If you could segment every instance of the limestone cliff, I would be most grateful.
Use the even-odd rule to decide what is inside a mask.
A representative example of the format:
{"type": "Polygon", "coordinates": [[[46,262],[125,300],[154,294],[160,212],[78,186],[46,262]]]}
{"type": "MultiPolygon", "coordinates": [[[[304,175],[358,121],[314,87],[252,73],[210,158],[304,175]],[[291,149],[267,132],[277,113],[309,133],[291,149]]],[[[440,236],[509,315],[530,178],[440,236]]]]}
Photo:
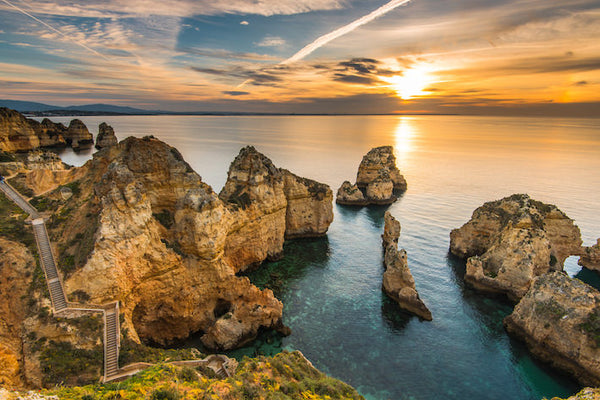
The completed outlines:
{"type": "Polygon", "coordinates": [[[251,145],[242,149],[229,168],[227,182],[218,197],[227,205],[227,210],[231,217],[231,224],[225,245],[225,258],[238,272],[267,259],[277,259],[283,251],[283,243],[286,238],[308,237],[324,235],[333,219],[331,190],[328,186],[305,178],[301,178],[286,170],[275,167],[270,159],[258,152],[251,145]]]}
{"type": "Polygon", "coordinates": [[[0,150],[7,152],[23,152],[46,147],[64,147],[68,145],[77,150],[87,148],[93,145],[93,137],[83,122],[77,119],[71,121],[68,127],[60,123],[55,123],[46,118],[39,122],[35,120],[27,118],[18,112],[7,108],[0,108],[0,150]]]}
{"type": "Polygon", "coordinates": [[[356,184],[352,185],[349,181],[345,181],[338,190],[336,200],[337,204],[350,205],[389,204],[397,200],[396,194],[407,189],[406,181],[396,166],[392,146],[382,146],[370,150],[363,158],[358,170],[357,175],[356,184]]]}
{"type": "Polygon", "coordinates": [[[118,141],[115,135],[113,128],[109,125],[103,122],[99,126],[99,132],[97,136],[96,141],[95,148],[100,149],[116,145],[118,141]]]}
{"type": "Polygon", "coordinates": [[[533,278],[549,271],[562,271],[564,260],[570,255],[580,253],[581,239],[578,227],[561,211],[555,206],[536,201],[525,195],[513,195],[500,200],[486,203],[475,210],[470,221],[458,229],[453,230],[450,235],[450,250],[453,254],[463,258],[468,258],[465,280],[476,288],[486,291],[503,293],[516,300],[522,297],[528,289],[533,278]]]}
{"type": "Polygon", "coordinates": [[[415,286],[415,282],[407,262],[406,251],[402,249],[398,251],[398,242],[400,234],[400,223],[388,212],[386,211],[384,233],[382,236],[385,254],[384,259],[384,265],[386,269],[384,273],[382,286],[385,293],[395,300],[401,308],[426,320],[432,320],[432,314],[420,298],[415,286]]]}
{"type": "Polygon", "coordinates": [[[515,308],[512,314],[505,318],[504,324],[509,333],[525,341],[532,353],[555,367],[571,374],[583,384],[596,386],[600,385],[600,292],[576,279],[572,279],[560,272],[552,272],[536,278],[528,291],[515,308]]]}
{"type": "Polygon", "coordinates": [[[591,270],[600,271],[600,239],[598,239],[596,244],[592,246],[584,248],[579,259],[578,264],[582,266],[591,270]]]}

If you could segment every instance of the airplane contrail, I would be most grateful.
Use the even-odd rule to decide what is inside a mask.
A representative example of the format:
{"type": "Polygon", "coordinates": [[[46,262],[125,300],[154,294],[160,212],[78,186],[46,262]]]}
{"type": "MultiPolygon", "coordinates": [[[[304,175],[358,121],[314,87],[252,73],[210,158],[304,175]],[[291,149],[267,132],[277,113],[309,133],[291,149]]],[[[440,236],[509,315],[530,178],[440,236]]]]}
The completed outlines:
{"type": "Polygon", "coordinates": [[[319,48],[332,41],[333,40],[349,33],[361,26],[366,24],[398,7],[407,3],[412,0],[393,0],[382,6],[370,13],[348,24],[318,38],[311,43],[307,45],[295,54],[286,60],[280,63],[286,65],[301,60],[319,48]]]}
{"type": "MultiPolygon", "coordinates": [[[[289,58],[279,63],[278,65],[287,65],[298,61],[304,58],[319,48],[336,39],[353,31],[359,27],[366,24],[398,7],[410,2],[412,0],[392,0],[370,13],[352,22],[318,38],[306,46],[289,58]]],[[[241,88],[253,80],[250,78],[238,85],[237,88],[241,88]]]]}
{"type": "Polygon", "coordinates": [[[9,6],[13,8],[36,21],[51,30],[66,38],[89,51],[96,55],[100,56],[106,60],[110,60],[107,57],[95,50],[89,47],[83,43],[67,36],[67,35],[47,23],[43,21],[31,14],[6,0],[0,0],[9,6]]]}

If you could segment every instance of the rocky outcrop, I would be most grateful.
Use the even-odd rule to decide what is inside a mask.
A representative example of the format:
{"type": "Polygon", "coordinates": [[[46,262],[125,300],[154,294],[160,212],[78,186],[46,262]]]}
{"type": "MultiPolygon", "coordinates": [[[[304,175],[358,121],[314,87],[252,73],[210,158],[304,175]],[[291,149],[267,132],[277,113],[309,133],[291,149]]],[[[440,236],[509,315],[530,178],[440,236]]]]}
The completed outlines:
{"type": "Polygon", "coordinates": [[[400,223],[388,212],[386,211],[384,233],[382,236],[384,249],[385,249],[384,263],[386,270],[383,276],[383,288],[384,292],[397,302],[401,308],[422,318],[429,321],[432,320],[432,314],[420,298],[416,288],[414,280],[407,263],[406,251],[403,249],[398,251],[398,242],[400,234],[400,223]]]}
{"type": "Polygon", "coordinates": [[[103,122],[99,126],[99,132],[97,136],[96,141],[95,148],[100,149],[116,145],[118,141],[115,135],[113,128],[109,125],[103,122]]]}
{"type": "MultiPolygon", "coordinates": [[[[599,400],[600,398],[600,388],[589,388],[589,387],[581,390],[581,391],[565,400],[599,400]]],[[[563,400],[557,397],[554,397],[550,400],[563,400]]]]}
{"type": "Polygon", "coordinates": [[[578,264],[582,266],[591,270],[600,271],[600,239],[598,239],[596,244],[592,246],[588,247],[584,247],[580,258],[578,264]]]}
{"type": "Polygon", "coordinates": [[[392,146],[382,146],[370,150],[363,158],[358,170],[356,184],[352,185],[349,181],[345,181],[338,190],[337,194],[336,203],[344,205],[390,204],[397,200],[396,194],[406,190],[407,186],[406,181],[396,166],[392,146]]]}
{"type": "Polygon", "coordinates": [[[13,110],[5,108],[0,108],[0,150],[7,152],[18,152],[31,150],[40,147],[40,140],[35,131],[28,122],[28,119],[21,114],[13,110]]]}
{"type": "Polygon", "coordinates": [[[332,192],[328,186],[311,180],[299,177],[286,170],[275,167],[270,159],[260,153],[252,145],[242,149],[229,168],[227,181],[218,197],[227,205],[227,209],[231,216],[231,224],[225,245],[225,259],[238,271],[260,263],[266,259],[278,259],[283,251],[283,243],[286,238],[310,237],[324,235],[333,219],[332,204],[332,192]]]}
{"type": "Polygon", "coordinates": [[[516,301],[526,293],[533,278],[548,272],[562,270],[564,261],[570,255],[580,253],[581,241],[579,228],[561,211],[555,206],[536,201],[525,195],[513,195],[504,199],[487,203],[475,210],[470,221],[458,229],[453,230],[450,235],[450,251],[455,255],[467,259],[465,280],[476,288],[485,291],[503,293],[516,301]]]}
{"type": "Polygon", "coordinates": [[[572,279],[560,272],[552,272],[536,278],[527,293],[516,306],[512,314],[505,318],[504,325],[509,333],[526,342],[530,350],[534,355],[560,369],[571,374],[583,384],[596,386],[600,385],[600,313],[600,292],[576,279],[572,279]]]}
{"type": "Polygon", "coordinates": [[[93,137],[83,122],[77,119],[72,120],[67,128],[62,123],[55,123],[46,118],[39,122],[35,120],[27,118],[18,112],[7,108],[0,108],[0,150],[7,152],[24,152],[40,148],[51,147],[64,147],[68,145],[77,150],[91,147],[93,144],[93,137]]]}
{"type": "Polygon", "coordinates": [[[88,130],[86,126],[82,121],[78,119],[73,119],[70,123],[67,129],[66,136],[65,134],[66,143],[71,146],[75,150],[79,150],[88,148],[92,147],[94,143],[92,134],[88,130]]]}

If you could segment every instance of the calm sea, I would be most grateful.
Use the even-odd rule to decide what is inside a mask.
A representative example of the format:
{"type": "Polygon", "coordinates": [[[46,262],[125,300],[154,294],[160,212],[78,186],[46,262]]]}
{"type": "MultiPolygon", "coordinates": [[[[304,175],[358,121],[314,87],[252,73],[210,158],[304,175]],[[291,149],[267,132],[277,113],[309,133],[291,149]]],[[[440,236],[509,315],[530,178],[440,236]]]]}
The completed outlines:
{"type": "MultiPolygon", "coordinates": [[[[353,181],[362,156],[373,146],[394,145],[399,167],[408,181],[408,192],[388,210],[402,222],[401,247],[407,250],[409,263],[422,299],[433,312],[433,322],[423,322],[400,311],[381,291],[382,267],[381,236],[385,207],[357,208],[334,206],[335,219],[326,238],[286,242],[284,260],[266,265],[249,276],[258,286],[272,288],[284,304],[284,322],[292,328],[292,335],[283,339],[267,333],[249,347],[236,351],[235,355],[273,354],[283,349],[300,349],[318,368],[355,386],[367,399],[538,399],[569,395],[579,388],[576,383],[532,359],[522,344],[507,337],[501,320],[512,311],[510,303],[478,294],[463,285],[464,263],[448,255],[449,231],[464,224],[478,205],[516,193],[527,193],[537,200],[555,204],[577,222],[586,245],[592,245],[600,234],[600,119],[510,118],[449,116],[221,117],[170,116],[81,117],[95,135],[102,120],[113,126],[118,137],[153,135],[178,148],[194,169],[218,192],[224,184],[228,166],[242,146],[252,144],[279,166],[330,185],[335,192],[344,179],[353,181]]],[[[579,268],[572,257],[565,268],[571,274],[598,286],[597,275],[579,268]]],[[[80,166],[91,154],[62,153],[65,161],[80,166]]],[[[53,118],[67,122],[70,118],[53,118]]]]}

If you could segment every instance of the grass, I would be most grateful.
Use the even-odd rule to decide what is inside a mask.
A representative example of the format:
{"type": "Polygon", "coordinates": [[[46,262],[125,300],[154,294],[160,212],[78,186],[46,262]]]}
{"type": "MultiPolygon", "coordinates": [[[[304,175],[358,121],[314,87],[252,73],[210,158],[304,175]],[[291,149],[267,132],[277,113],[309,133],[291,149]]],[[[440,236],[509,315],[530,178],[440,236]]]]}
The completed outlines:
{"type": "Polygon", "coordinates": [[[204,375],[188,367],[178,367],[167,364],[159,364],[143,371],[124,382],[91,385],[83,387],[59,388],[42,393],[48,395],[56,395],[62,400],[81,400],[87,395],[96,400],[109,400],[117,398],[132,400],[153,399],[159,400],[218,399],[290,399],[316,400],[335,399],[345,400],[364,399],[350,386],[320,372],[307,362],[299,352],[283,352],[273,357],[245,358],[240,364],[232,377],[224,379],[204,375]]]}
{"type": "Polygon", "coordinates": [[[26,174],[20,173],[14,177],[8,180],[8,183],[22,195],[27,198],[32,197],[34,194],[33,190],[25,184],[26,174]]]}
{"type": "Polygon", "coordinates": [[[89,350],[77,348],[68,342],[59,342],[51,340],[44,347],[40,355],[40,363],[43,375],[43,384],[45,387],[63,384],[79,384],[77,385],[89,384],[96,381],[100,375],[103,363],[103,349],[102,345],[97,346],[93,349],[89,350]]]}
{"type": "Polygon", "coordinates": [[[21,210],[18,206],[4,195],[4,193],[0,193],[0,235],[5,237],[11,240],[25,244],[32,252],[36,252],[37,250],[34,237],[31,228],[26,226],[25,219],[29,216],[21,210]]]}
{"type": "Polygon", "coordinates": [[[119,358],[119,365],[123,366],[138,362],[142,362],[157,363],[165,360],[174,361],[197,359],[205,357],[206,356],[194,349],[164,349],[151,347],[136,343],[130,339],[124,338],[121,342],[121,346],[119,358]]]}

